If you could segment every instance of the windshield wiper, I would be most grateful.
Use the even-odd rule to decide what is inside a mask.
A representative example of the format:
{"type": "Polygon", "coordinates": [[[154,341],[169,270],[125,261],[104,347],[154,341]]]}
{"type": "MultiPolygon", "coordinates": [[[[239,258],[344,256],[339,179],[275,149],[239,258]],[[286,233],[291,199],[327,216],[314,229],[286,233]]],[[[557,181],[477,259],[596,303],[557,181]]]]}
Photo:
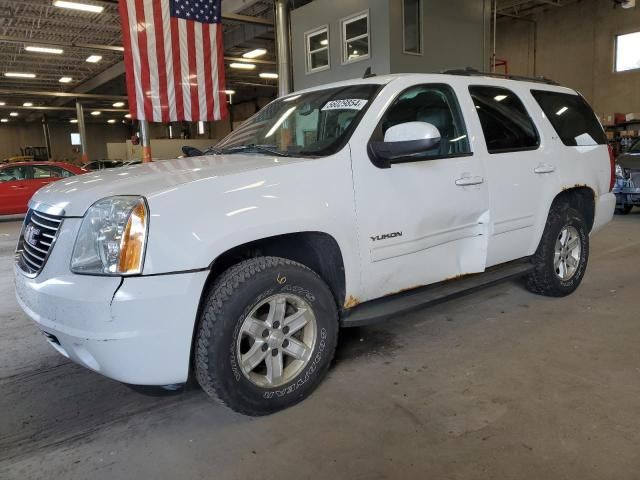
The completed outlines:
{"type": "Polygon", "coordinates": [[[232,147],[222,150],[221,153],[226,154],[236,153],[244,151],[248,151],[252,150],[257,152],[273,154],[279,156],[285,157],[289,157],[290,155],[277,149],[274,145],[247,144],[245,145],[240,145],[232,147]]]}

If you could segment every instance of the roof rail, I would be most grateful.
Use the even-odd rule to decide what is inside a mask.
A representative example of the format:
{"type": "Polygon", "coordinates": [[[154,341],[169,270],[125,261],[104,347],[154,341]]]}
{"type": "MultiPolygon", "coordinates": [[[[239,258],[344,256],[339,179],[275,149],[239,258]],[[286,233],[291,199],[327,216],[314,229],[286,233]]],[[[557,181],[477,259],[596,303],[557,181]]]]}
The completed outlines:
{"type": "Polygon", "coordinates": [[[462,69],[457,69],[442,71],[443,74],[467,76],[483,76],[495,78],[500,78],[519,81],[524,81],[548,84],[549,85],[560,85],[558,82],[541,76],[537,77],[531,77],[496,73],[482,72],[476,69],[469,67],[462,69]]]}

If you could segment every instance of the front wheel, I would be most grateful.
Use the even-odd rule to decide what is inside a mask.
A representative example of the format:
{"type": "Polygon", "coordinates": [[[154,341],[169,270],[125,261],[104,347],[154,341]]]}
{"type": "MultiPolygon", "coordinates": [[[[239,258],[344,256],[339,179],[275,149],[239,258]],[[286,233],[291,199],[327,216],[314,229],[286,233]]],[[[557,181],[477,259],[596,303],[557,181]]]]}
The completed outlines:
{"type": "Polygon", "coordinates": [[[633,205],[623,205],[625,206],[617,207],[616,206],[615,211],[617,214],[626,215],[630,213],[633,207],[633,205]]]}
{"type": "Polygon", "coordinates": [[[253,416],[269,414],[293,405],[308,396],[322,380],[332,360],[337,342],[338,314],[335,301],[329,288],[317,274],[301,264],[279,257],[259,257],[242,262],[232,267],[221,275],[206,296],[196,336],[195,368],[197,380],[205,391],[236,411],[253,416]]]}
{"type": "Polygon", "coordinates": [[[547,296],[558,297],[569,295],[579,286],[585,273],[589,254],[589,237],[586,223],[582,215],[568,204],[557,204],[552,207],[548,217],[543,235],[537,250],[533,257],[534,269],[527,279],[527,286],[532,292],[547,296]]]}

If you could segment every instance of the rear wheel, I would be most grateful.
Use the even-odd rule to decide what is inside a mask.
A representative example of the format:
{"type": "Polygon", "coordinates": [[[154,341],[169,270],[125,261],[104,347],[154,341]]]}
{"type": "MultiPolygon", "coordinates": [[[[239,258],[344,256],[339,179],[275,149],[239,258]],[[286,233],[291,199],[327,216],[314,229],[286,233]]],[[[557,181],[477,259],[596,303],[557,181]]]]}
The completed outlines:
{"type": "Polygon", "coordinates": [[[558,297],[570,294],[579,286],[586,270],[589,252],[589,239],[587,226],[582,215],[568,204],[554,204],[549,214],[543,235],[538,248],[533,258],[534,269],[527,279],[527,286],[529,290],[542,295],[558,297]]]}
{"type": "Polygon", "coordinates": [[[616,207],[615,211],[617,214],[626,215],[630,213],[633,207],[633,205],[625,205],[621,207],[616,207]]]}
{"type": "Polygon", "coordinates": [[[265,415],[288,407],[307,397],[322,380],[333,357],[337,341],[338,321],[336,304],[329,288],[317,274],[301,264],[286,259],[274,257],[259,257],[239,263],[222,274],[207,294],[197,333],[195,365],[198,382],[206,392],[236,411],[250,415],[265,415]]]}

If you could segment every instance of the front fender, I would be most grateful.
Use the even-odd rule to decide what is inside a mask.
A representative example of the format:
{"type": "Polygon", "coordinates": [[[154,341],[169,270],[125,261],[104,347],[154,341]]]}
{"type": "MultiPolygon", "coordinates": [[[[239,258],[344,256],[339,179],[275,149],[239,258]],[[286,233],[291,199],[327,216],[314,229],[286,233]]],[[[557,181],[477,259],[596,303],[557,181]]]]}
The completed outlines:
{"type": "Polygon", "coordinates": [[[150,222],[146,257],[143,275],[158,274],[208,268],[215,258],[234,247],[253,241],[284,234],[307,231],[323,232],[333,237],[342,251],[348,292],[359,288],[359,257],[357,250],[355,210],[349,154],[344,150],[333,156],[219,177],[213,177],[181,185],[173,189],[149,196],[150,222]]]}

